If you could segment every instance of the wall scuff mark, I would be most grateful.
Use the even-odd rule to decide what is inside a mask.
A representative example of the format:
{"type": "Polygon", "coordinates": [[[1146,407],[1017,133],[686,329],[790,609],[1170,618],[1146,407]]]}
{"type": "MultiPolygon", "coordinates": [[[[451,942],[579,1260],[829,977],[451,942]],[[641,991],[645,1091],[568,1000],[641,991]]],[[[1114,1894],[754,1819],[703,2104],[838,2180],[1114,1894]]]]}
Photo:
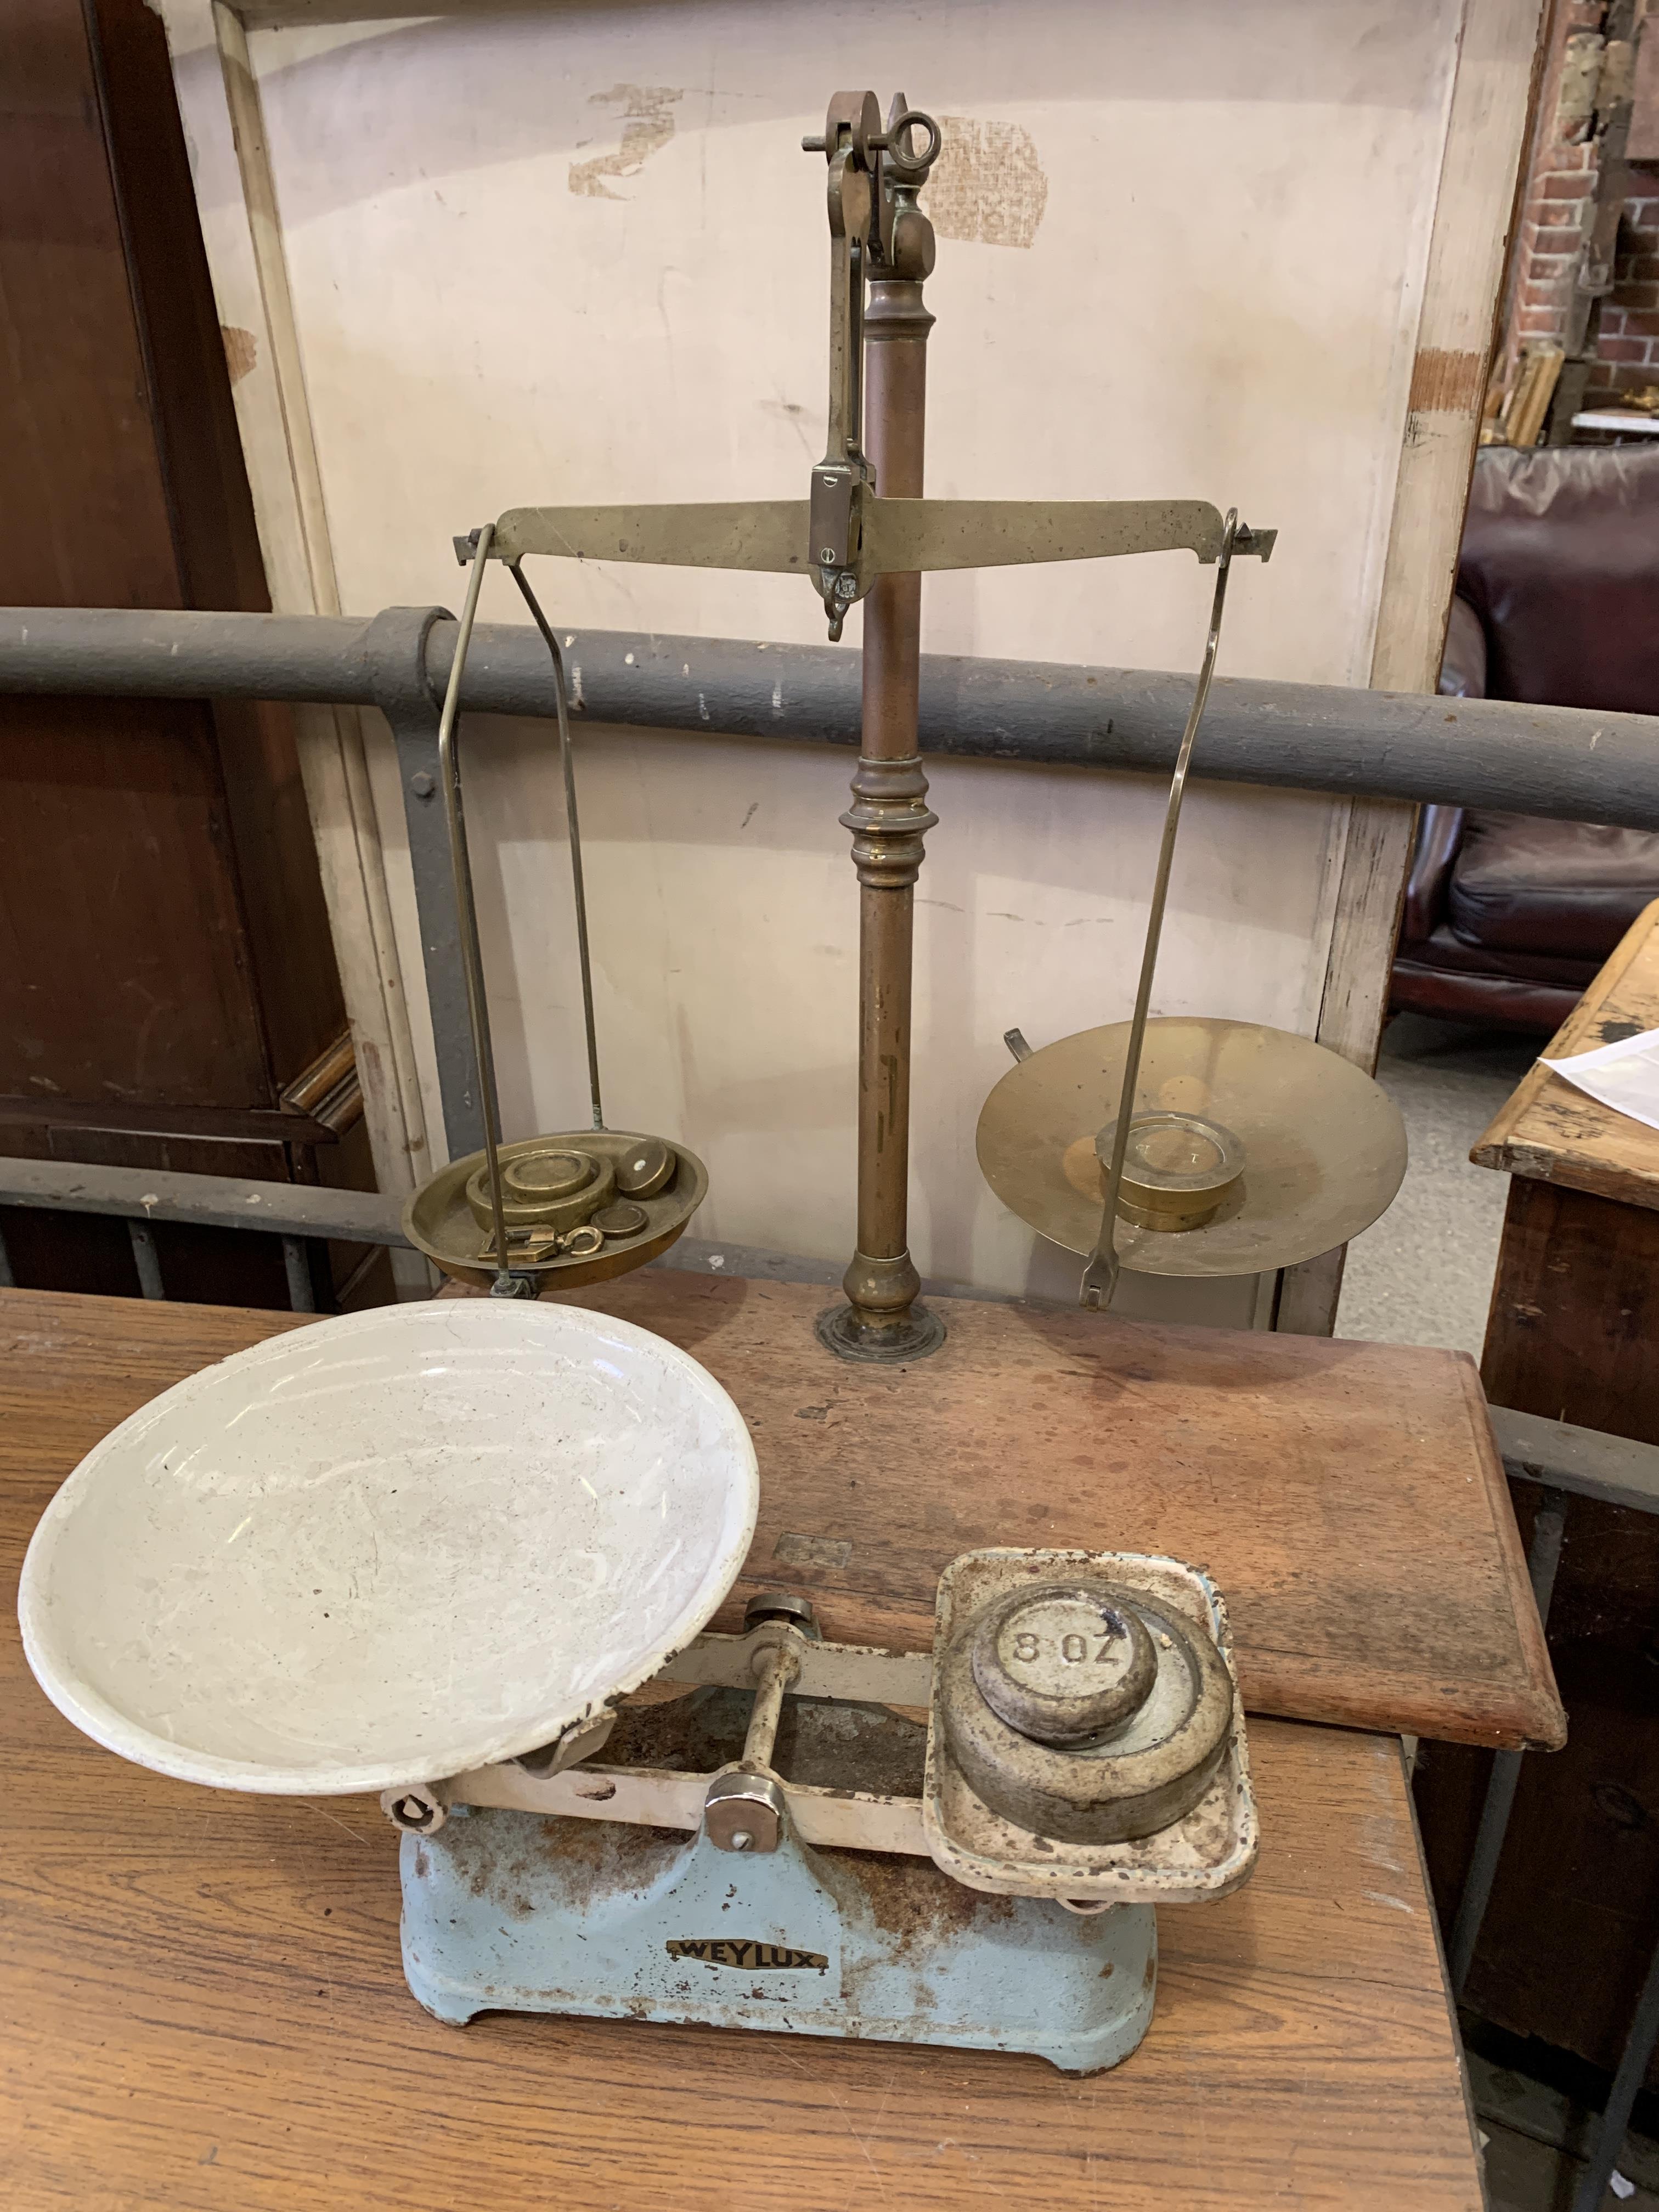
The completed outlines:
{"type": "Polygon", "coordinates": [[[258,343],[252,331],[235,326],[221,325],[221,333],[231,382],[233,386],[256,367],[258,357],[258,343]]]}
{"type": "Polygon", "coordinates": [[[627,197],[609,189],[605,179],[636,176],[649,156],[668,143],[674,133],[673,105],[684,96],[681,89],[618,83],[609,90],[590,95],[590,104],[616,106],[623,118],[618,149],[569,166],[568,189],[573,194],[616,200],[627,197]]]}
{"type": "Polygon", "coordinates": [[[944,147],[921,201],[941,239],[1030,249],[1046,209],[1048,185],[1030,134],[1020,125],[948,115],[941,118],[944,147]]]}

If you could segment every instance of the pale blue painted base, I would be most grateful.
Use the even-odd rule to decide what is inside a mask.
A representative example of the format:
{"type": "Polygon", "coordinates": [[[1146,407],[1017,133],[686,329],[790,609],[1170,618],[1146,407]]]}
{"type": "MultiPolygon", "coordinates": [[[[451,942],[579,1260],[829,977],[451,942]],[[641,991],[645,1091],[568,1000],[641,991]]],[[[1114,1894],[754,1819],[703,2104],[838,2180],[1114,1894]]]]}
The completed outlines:
{"type": "Polygon", "coordinates": [[[927,1860],[804,1847],[788,1833],[777,1852],[752,1857],[719,1850],[699,1836],[499,1810],[455,1813],[435,1836],[402,1839],[403,1949],[408,1983],[422,2006],[456,2025],[486,2009],[530,2010],[1034,2052],[1067,2072],[1091,2073],[1117,2064],[1137,2047],[1152,2018],[1157,1975],[1153,1910],[1131,1905],[1086,1917],[1046,1901],[989,1896],[962,1888],[927,1860]]]}

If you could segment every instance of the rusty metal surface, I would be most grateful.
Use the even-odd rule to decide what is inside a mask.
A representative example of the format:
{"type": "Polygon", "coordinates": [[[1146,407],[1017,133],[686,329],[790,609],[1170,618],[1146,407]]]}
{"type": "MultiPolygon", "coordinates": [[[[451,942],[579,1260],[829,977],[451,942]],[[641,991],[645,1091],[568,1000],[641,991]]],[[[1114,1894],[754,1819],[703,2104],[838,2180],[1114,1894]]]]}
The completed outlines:
{"type": "Polygon", "coordinates": [[[1136,1554],[990,1550],[962,1555],[940,1580],[936,1641],[945,1656],[937,1669],[922,1814],[931,1854],[945,1872],[970,1887],[1024,1895],[1045,1894],[1073,1900],[1188,1902],[1227,1893],[1249,1879],[1260,1843],[1242,1712],[1238,1705],[1224,1601],[1206,1576],[1177,1561],[1136,1554]],[[1134,1593],[1166,1620],[1177,1619],[1212,1649],[1227,1680],[1232,1719],[1218,1765],[1198,1802],[1170,1825],[1148,1836],[1116,1841],[1077,1842],[1034,1830],[993,1809],[977,1793],[954,1755],[944,1705],[960,1692],[947,1686],[947,1661],[964,1625],[1024,1579],[1032,1589],[1066,1580],[1097,1578],[1134,1593]]]}
{"type": "Polygon", "coordinates": [[[1085,1845],[1145,1839],[1174,1825],[1198,1804],[1224,1754],[1236,1714],[1232,1680],[1209,1636],[1146,1589],[1086,1570],[1060,1582],[1021,1588],[990,1591],[961,1610],[937,1668],[935,1703],[951,1759],[982,1802],[1007,1821],[1044,1838],[1085,1845]],[[998,1660],[997,1645],[1030,1643],[1040,1657],[1044,1639],[1082,1647],[1073,1672],[1095,1678],[1097,1728],[1079,1741],[1072,1698],[1042,1692],[1027,1677],[1036,1671],[998,1660]],[[1021,1725],[1005,1717],[981,1685],[988,1664],[1002,1675],[1003,1702],[1018,1702],[1021,1725]],[[1095,1615],[1089,1631],[1048,1625],[1079,1620],[1087,1610],[1095,1615]]]}
{"type": "Polygon", "coordinates": [[[1157,1971],[1153,1913],[1134,1906],[1080,1920],[1051,1901],[975,1894],[926,1862],[811,1850],[787,1828],[775,1851],[749,1856],[647,1829],[622,1829],[492,1810],[455,1820],[434,1837],[404,1836],[403,1855],[404,1970],[417,1999],[442,2019],[457,2021],[499,2008],[1036,2052],[1071,2072],[1090,2072],[1117,2063],[1137,2045],[1152,2017],[1157,1971]]]}

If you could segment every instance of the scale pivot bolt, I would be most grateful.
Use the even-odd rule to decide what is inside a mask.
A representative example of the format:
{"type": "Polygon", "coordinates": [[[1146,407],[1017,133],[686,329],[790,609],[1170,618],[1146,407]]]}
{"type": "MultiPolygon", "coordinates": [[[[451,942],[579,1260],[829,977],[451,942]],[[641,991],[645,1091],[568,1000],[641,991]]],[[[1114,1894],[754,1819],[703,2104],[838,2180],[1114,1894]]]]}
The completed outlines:
{"type": "Polygon", "coordinates": [[[720,1850],[763,1854],[776,1851],[782,1838],[787,1808],[782,1790],[775,1778],[767,1772],[738,1771],[718,1776],[710,1785],[705,1799],[702,1826],[707,1839],[720,1850]]]}
{"type": "Polygon", "coordinates": [[[816,1641],[820,1633],[815,1607],[808,1598],[799,1594],[787,1591],[769,1591],[760,1593],[748,1601],[744,1613],[744,1631],[750,1631],[766,1622],[775,1621],[790,1625],[816,1641]]]}
{"type": "Polygon", "coordinates": [[[382,1810],[398,1828],[417,1834],[430,1834],[445,1825],[448,1809],[440,1796],[433,1790],[414,1788],[383,1792],[380,1801],[382,1810]]]}

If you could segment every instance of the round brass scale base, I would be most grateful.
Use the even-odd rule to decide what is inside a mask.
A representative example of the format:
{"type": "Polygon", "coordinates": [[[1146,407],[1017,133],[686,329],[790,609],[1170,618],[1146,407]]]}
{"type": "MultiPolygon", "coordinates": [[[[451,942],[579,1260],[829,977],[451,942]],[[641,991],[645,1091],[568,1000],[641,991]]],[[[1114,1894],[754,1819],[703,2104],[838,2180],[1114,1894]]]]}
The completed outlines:
{"type": "Polygon", "coordinates": [[[921,1303],[912,1304],[903,1321],[895,1328],[878,1332],[861,1328],[851,1303],[844,1303],[819,1313],[813,1326],[818,1340],[840,1358],[856,1364],[901,1364],[928,1356],[945,1341],[945,1323],[921,1303]]]}
{"type": "MultiPolygon", "coordinates": [[[[538,1292],[605,1281],[644,1265],[675,1243],[708,1192],[708,1172],[702,1161],[684,1147],[639,1133],[592,1129],[536,1137],[500,1147],[510,1267],[515,1276],[530,1279],[538,1292]]],[[[403,1227],[411,1243],[453,1279],[487,1289],[496,1279],[487,1171],[481,1152],[451,1163],[417,1189],[404,1207],[403,1227]]]]}
{"type": "MultiPolygon", "coordinates": [[[[1226,1137],[1243,1148],[1242,1170],[1219,1195],[1203,1224],[1174,1231],[1129,1217],[1170,1201],[1126,1176],[1115,1245],[1124,1268],[1174,1277],[1224,1277],[1267,1272],[1313,1258],[1355,1237],[1378,1218],[1395,1195],[1406,1169],[1406,1137],[1399,1111],[1370,1076],[1313,1041],[1267,1026],[1222,1019],[1166,1017],[1146,1024],[1131,1149],[1146,1115],[1200,1123],[1212,1152],[1226,1137]]],[[[1130,1027],[1127,1022],[1081,1032],[1036,1051],[1007,1072],[988,1097],[977,1127],[977,1158],[988,1184],[1007,1206],[1043,1236],[1080,1256],[1092,1252],[1099,1232],[1105,1173],[1097,1142],[1109,1158],[1130,1027]]]]}

